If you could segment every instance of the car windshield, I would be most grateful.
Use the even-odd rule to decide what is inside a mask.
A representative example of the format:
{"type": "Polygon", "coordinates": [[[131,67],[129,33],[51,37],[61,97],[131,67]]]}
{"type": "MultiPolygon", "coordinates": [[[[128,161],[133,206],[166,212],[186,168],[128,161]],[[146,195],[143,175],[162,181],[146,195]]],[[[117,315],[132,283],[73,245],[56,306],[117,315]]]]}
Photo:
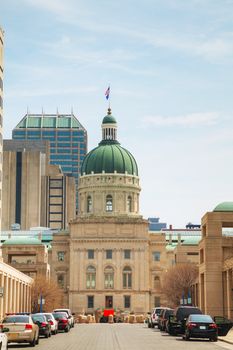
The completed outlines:
{"type": "Polygon", "coordinates": [[[37,321],[42,322],[46,321],[46,320],[45,316],[41,315],[33,315],[32,317],[33,321],[37,321]]]}
{"type": "Polygon", "coordinates": [[[169,315],[173,315],[174,314],[174,310],[166,310],[165,314],[165,318],[166,316],[168,319],[169,315]]]}
{"type": "Polygon", "coordinates": [[[63,312],[67,314],[68,316],[70,314],[68,310],[60,309],[62,310],[58,310],[54,311],[57,313],[58,312],[63,312]]]}
{"type": "Polygon", "coordinates": [[[45,314],[45,316],[47,320],[48,321],[52,320],[52,315],[48,314],[45,314]]]}
{"type": "Polygon", "coordinates": [[[187,317],[191,314],[202,314],[201,310],[195,307],[179,307],[177,310],[176,314],[176,318],[179,320],[181,320],[185,318],[189,318],[187,317]]]}
{"type": "Polygon", "coordinates": [[[154,310],[154,314],[155,312],[157,315],[161,315],[160,314],[163,309],[159,308],[158,308],[154,310]]]}
{"type": "Polygon", "coordinates": [[[59,313],[61,312],[59,312],[57,312],[53,314],[54,318],[56,319],[63,318],[67,318],[67,314],[64,312],[59,313]]]}
{"type": "Polygon", "coordinates": [[[6,317],[3,321],[3,323],[29,323],[29,317],[27,316],[8,316],[10,317],[6,317]]]}
{"type": "Polygon", "coordinates": [[[189,321],[196,322],[202,322],[213,323],[213,318],[212,320],[211,316],[207,315],[190,315],[189,317],[189,321]]]}

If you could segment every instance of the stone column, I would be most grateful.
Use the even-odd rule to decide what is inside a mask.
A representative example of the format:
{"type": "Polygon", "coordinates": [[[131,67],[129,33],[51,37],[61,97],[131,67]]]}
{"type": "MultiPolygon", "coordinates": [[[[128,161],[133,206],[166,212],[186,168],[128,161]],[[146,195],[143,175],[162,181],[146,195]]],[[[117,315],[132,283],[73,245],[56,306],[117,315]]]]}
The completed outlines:
{"type": "Polygon", "coordinates": [[[9,306],[8,305],[9,312],[13,312],[13,277],[11,276],[9,283],[9,306]]]}
{"type": "Polygon", "coordinates": [[[230,269],[231,270],[227,270],[226,275],[226,280],[227,298],[227,311],[226,309],[227,318],[231,319],[232,309],[232,270],[230,269]]]}
{"type": "Polygon", "coordinates": [[[8,312],[8,276],[6,276],[8,275],[4,276],[4,306],[3,310],[4,314],[8,312]]]}
{"type": "MultiPolygon", "coordinates": [[[[4,315],[3,313],[4,311],[4,294],[3,297],[0,297],[0,314],[1,320],[4,315]]],[[[0,287],[3,287],[4,289],[4,275],[2,271],[0,274],[0,287]]],[[[3,293],[5,294],[5,290],[3,293]]]]}

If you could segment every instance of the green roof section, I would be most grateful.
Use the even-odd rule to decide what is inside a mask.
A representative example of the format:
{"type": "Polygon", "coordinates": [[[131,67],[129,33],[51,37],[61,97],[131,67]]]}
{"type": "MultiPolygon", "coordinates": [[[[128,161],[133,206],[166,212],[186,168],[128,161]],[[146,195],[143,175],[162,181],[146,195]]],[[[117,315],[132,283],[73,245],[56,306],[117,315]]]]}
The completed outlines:
{"type": "Polygon", "coordinates": [[[190,237],[192,236],[184,238],[184,242],[183,240],[182,245],[198,245],[201,239],[201,237],[195,236],[190,237]]]}
{"type": "Polygon", "coordinates": [[[108,173],[114,173],[125,174],[126,172],[131,175],[135,175],[138,176],[138,169],[136,161],[132,154],[127,150],[120,146],[119,142],[113,141],[103,141],[103,143],[100,143],[98,147],[89,152],[84,159],[81,170],[81,175],[85,175],[93,173],[95,174],[108,173]]]}
{"type": "Polygon", "coordinates": [[[14,237],[6,240],[3,244],[4,245],[41,245],[43,244],[40,240],[36,238],[26,237],[14,237]]]}
{"type": "Polygon", "coordinates": [[[106,115],[103,119],[102,124],[117,124],[117,122],[114,116],[110,115],[106,115]]]}
{"type": "Polygon", "coordinates": [[[37,128],[52,129],[61,128],[68,129],[72,128],[77,129],[84,129],[84,128],[77,118],[72,114],[26,114],[23,118],[17,125],[14,129],[30,129],[37,128]]]}
{"type": "Polygon", "coordinates": [[[233,202],[223,202],[219,204],[214,208],[213,212],[233,212],[233,202]]]}

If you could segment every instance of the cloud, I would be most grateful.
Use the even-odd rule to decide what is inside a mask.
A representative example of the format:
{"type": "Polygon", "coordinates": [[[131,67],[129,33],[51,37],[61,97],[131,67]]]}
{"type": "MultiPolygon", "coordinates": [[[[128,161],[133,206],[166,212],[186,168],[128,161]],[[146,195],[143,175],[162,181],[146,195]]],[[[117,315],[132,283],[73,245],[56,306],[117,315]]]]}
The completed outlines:
{"type": "Polygon", "coordinates": [[[166,126],[166,127],[179,126],[185,127],[202,126],[208,126],[217,124],[220,117],[219,113],[213,112],[205,112],[201,113],[193,113],[181,116],[167,116],[169,117],[157,115],[155,116],[148,116],[143,119],[143,124],[148,127],[149,126],[161,127],[166,126]]]}

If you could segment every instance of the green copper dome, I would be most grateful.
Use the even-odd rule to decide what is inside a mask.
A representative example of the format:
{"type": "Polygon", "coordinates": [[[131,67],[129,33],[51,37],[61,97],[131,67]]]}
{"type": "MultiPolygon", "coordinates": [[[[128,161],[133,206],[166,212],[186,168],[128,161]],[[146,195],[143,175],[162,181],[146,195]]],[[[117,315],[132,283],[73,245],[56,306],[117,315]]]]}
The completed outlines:
{"type": "Polygon", "coordinates": [[[127,150],[125,148],[121,147],[119,143],[116,139],[116,120],[111,114],[111,110],[109,107],[108,111],[108,115],[104,117],[102,124],[103,134],[103,140],[99,144],[99,146],[90,151],[86,156],[83,161],[81,171],[81,175],[87,175],[92,173],[97,174],[104,173],[112,173],[116,172],[119,174],[125,174],[126,172],[131,175],[135,175],[138,176],[138,169],[136,161],[132,154],[127,150]],[[105,124],[113,123],[112,127],[105,125],[105,124]]]}
{"type": "Polygon", "coordinates": [[[102,124],[117,124],[115,117],[111,115],[111,109],[109,106],[108,110],[108,114],[103,118],[102,124]]]}
{"type": "Polygon", "coordinates": [[[87,154],[83,162],[81,170],[81,174],[91,174],[92,172],[95,174],[104,172],[107,173],[113,173],[115,172],[123,174],[126,172],[131,175],[135,175],[138,176],[138,169],[137,164],[134,158],[130,152],[122,147],[121,147],[119,143],[114,143],[113,141],[109,141],[102,145],[100,142],[99,146],[94,149],[87,154]]]}
{"type": "Polygon", "coordinates": [[[223,202],[219,204],[218,204],[213,211],[216,212],[233,212],[233,202],[223,202]]]}

